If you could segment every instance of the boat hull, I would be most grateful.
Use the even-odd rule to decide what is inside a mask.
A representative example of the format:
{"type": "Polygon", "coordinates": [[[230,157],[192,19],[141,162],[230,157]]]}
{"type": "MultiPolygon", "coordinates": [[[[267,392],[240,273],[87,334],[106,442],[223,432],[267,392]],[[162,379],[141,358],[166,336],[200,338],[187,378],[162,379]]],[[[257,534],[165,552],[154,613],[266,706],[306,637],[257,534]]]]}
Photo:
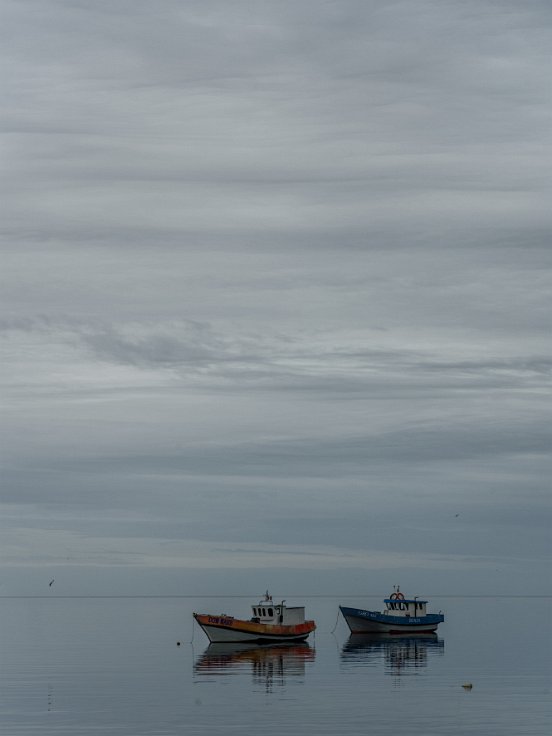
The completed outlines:
{"type": "Polygon", "coordinates": [[[340,606],[340,610],[351,632],[355,634],[360,633],[382,633],[393,634],[426,633],[436,632],[438,626],[444,619],[443,614],[428,614],[424,616],[416,617],[394,616],[383,614],[379,612],[340,606]]]}
{"type": "Polygon", "coordinates": [[[279,625],[265,624],[222,616],[215,616],[193,613],[194,617],[207,636],[211,643],[272,642],[304,641],[316,627],[314,621],[306,621],[300,624],[292,625],[279,625]]]}

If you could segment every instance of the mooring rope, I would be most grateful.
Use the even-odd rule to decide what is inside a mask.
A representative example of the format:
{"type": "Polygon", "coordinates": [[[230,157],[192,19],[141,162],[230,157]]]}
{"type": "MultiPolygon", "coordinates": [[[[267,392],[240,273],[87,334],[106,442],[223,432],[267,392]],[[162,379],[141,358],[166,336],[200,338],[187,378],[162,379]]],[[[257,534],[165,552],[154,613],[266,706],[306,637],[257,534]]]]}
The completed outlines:
{"type": "Polygon", "coordinates": [[[335,624],[334,626],[330,633],[333,635],[337,627],[339,618],[339,608],[338,610],[335,624]]]}

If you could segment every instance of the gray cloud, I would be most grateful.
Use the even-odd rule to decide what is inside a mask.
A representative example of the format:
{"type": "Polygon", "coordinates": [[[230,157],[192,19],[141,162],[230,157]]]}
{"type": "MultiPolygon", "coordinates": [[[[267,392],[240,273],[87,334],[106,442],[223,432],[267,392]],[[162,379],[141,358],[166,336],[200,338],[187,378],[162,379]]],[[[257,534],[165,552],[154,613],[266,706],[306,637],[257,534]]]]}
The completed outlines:
{"type": "Polygon", "coordinates": [[[543,522],[549,512],[550,386],[550,107],[548,62],[552,11],[548,2],[400,0],[389,2],[224,2],[220,0],[96,3],[86,0],[2,0],[3,143],[1,314],[0,322],[3,466],[0,551],[5,573],[19,565],[101,566],[116,591],[119,566],[159,572],[184,566],[218,584],[218,568],[273,568],[282,579],[296,569],[326,571],[325,585],[356,579],[366,565],[383,576],[401,566],[442,586],[452,570],[468,591],[487,589],[490,569],[502,592],[539,590],[550,560],[543,522]]]}

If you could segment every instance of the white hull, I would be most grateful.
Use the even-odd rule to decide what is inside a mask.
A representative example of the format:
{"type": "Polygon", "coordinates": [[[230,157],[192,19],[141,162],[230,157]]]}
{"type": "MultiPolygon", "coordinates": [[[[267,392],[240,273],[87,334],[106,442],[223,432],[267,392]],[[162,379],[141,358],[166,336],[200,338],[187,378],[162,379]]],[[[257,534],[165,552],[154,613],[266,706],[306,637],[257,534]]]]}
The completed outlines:
{"type": "Polygon", "coordinates": [[[203,624],[199,624],[207,636],[210,642],[215,643],[229,643],[256,642],[260,641],[275,642],[304,641],[309,635],[304,633],[295,635],[288,634],[286,635],[272,635],[264,633],[241,631],[237,629],[227,629],[203,624]]]}
{"type": "Polygon", "coordinates": [[[345,616],[346,621],[352,633],[399,633],[404,634],[426,632],[435,632],[439,624],[429,624],[431,623],[417,625],[409,624],[402,625],[395,623],[388,623],[372,621],[357,617],[349,616],[345,616]]]}

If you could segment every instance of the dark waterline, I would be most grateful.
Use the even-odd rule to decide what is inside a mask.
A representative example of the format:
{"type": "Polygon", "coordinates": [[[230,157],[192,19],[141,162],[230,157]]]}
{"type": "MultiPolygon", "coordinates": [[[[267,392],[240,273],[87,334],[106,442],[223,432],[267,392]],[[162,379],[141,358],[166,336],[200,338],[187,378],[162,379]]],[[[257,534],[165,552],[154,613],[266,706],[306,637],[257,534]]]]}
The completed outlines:
{"type": "MultiPolygon", "coordinates": [[[[0,595],[0,599],[120,599],[238,599],[252,600],[263,597],[258,593],[242,594],[226,595],[204,594],[200,595],[194,594],[156,594],[152,595],[146,594],[117,595],[113,594],[73,595],[42,594],[38,595],[0,595]]],[[[456,594],[427,594],[427,597],[433,600],[440,599],[541,599],[552,599],[552,594],[517,595],[489,594],[460,595],[456,594]]],[[[366,594],[351,593],[338,596],[331,594],[310,594],[305,598],[312,599],[325,599],[334,600],[346,598],[369,598],[373,599],[374,595],[366,594]]],[[[297,594],[284,594],[283,597],[297,597],[297,594]]]]}

